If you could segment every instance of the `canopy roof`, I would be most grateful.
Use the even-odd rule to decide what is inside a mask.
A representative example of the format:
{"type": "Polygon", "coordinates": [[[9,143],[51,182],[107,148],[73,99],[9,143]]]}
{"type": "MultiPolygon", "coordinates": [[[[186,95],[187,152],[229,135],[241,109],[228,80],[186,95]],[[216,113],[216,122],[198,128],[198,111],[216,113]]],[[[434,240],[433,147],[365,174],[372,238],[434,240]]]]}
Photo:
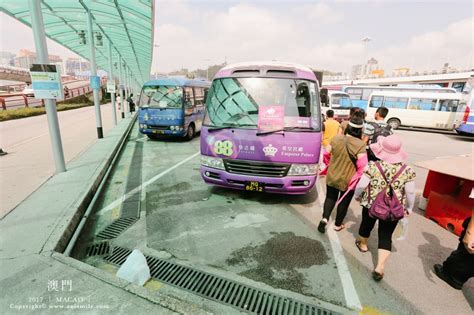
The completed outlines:
{"type": "MultiPolygon", "coordinates": [[[[86,59],[90,61],[90,46],[80,43],[79,32],[84,31],[87,39],[87,26],[86,9],[90,9],[93,19],[93,31],[101,34],[103,38],[103,46],[98,46],[96,40],[96,60],[98,68],[109,70],[108,55],[108,39],[113,44],[112,55],[113,63],[118,62],[119,54],[130,70],[137,83],[141,84],[149,78],[153,47],[154,15],[154,4],[152,0],[80,0],[76,1],[58,0],[41,0],[41,4],[46,36],[64,46],[86,59]]],[[[2,0],[0,10],[31,27],[31,20],[28,1],[2,0]]]]}

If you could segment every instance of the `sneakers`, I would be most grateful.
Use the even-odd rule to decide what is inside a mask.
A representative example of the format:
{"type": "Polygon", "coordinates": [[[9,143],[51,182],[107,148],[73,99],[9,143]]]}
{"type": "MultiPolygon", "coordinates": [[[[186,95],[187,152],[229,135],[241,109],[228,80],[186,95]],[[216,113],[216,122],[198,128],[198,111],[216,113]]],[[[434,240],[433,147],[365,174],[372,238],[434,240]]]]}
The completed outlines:
{"type": "Polygon", "coordinates": [[[326,229],[327,221],[326,219],[322,219],[319,224],[317,228],[320,233],[325,233],[326,229]]]}
{"type": "Polygon", "coordinates": [[[447,283],[452,287],[458,290],[461,290],[462,286],[462,284],[458,284],[450,275],[445,272],[442,265],[440,264],[436,264],[433,266],[435,274],[441,279],[447,283]]]}

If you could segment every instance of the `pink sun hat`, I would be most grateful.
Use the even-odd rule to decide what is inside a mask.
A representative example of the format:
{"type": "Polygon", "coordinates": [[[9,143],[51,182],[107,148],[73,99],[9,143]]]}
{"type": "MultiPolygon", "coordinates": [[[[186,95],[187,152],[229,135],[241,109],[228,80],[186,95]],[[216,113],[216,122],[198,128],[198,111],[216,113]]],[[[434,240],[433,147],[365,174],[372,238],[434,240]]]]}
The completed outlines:
{"type": "Polygon", "coordinates": [[[395,163],[404,162],[407,160],[408,154],[402,150],[402,143],[401,138],[397,135],[394,134],[387,137],[378,137],[377,143],[371,144],[370,148],[377,158],[384,161],[392,164],[395,163]]]}

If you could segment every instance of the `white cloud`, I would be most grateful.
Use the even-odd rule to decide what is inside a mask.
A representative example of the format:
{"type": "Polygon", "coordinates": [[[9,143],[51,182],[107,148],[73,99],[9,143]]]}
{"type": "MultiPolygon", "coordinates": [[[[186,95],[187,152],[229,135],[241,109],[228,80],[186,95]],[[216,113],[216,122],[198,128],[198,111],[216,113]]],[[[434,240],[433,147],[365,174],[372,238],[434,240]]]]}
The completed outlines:
{"type": "Polygon", "coordinates": [[[464,68],[473,68],[473,32],[474,18],[468,18],[449,25],[444,31],[438,31],[430,32],[409,38],[404,44],[390,46],[375,52],[376,57],[385,65],[389,68],[404,66],[412,67],[416,70],[429,69],[440,69],[445,62],[450,62],[451,65],[464,68]]]}

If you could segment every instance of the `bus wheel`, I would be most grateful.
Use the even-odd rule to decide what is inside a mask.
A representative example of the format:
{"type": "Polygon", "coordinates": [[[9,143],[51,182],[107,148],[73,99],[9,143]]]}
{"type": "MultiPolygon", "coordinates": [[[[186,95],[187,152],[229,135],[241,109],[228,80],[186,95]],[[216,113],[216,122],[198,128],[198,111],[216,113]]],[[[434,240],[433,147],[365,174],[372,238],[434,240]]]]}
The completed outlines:
{"type": "Polygon", "coordinates": [[[389,125],[390,125],[392,129],[398,129],[400,127],[401,123],[399,119],[395,118],[392,118],[387,121],[388,126],[389,125]]]}
{"type": "Polygon", "coordinates": [[[195,134],[195,128],[193,124],[190,124],[187,129],[186,138],[186,139],[190,140],[194,138],[195,134]]]}

